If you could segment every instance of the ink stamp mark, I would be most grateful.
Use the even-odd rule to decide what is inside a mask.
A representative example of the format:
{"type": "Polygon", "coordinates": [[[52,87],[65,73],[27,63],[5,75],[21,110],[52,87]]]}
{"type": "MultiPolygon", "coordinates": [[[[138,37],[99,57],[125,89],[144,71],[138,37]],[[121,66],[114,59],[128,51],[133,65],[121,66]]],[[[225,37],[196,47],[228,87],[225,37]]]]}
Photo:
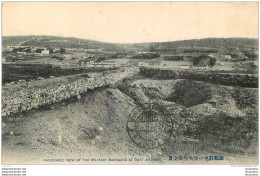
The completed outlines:
{"type": "Polygon", "coordinates": [[[138,107],[133,110],[129,115],[126,128],[129,135],[131,139],[137,146],[148,149],[152,149],[157,148],[164,145],[169,139],[171,136],[173,132],[173,122],[172,118],[164,107],[152,104],[148,104],[144,107],[138,107]]]}

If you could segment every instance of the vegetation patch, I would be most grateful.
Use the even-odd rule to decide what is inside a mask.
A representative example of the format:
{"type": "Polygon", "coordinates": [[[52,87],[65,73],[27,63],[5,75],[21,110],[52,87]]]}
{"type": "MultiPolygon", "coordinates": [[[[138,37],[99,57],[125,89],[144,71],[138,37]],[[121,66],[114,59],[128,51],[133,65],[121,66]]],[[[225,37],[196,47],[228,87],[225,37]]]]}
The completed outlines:
{"type": "Polygon", "coordinates": [[[169,101],[171,101],[184,106],[187,107],[191,107],[196,105],[201,104],[205,102],[210,99],[211,99],[212,95],[212,90],[206,85],[205,84],[192,81],[188,80],[184,80],[184,81],[177,82],[174,87],[174,92],[166,99],[169,101]]]}

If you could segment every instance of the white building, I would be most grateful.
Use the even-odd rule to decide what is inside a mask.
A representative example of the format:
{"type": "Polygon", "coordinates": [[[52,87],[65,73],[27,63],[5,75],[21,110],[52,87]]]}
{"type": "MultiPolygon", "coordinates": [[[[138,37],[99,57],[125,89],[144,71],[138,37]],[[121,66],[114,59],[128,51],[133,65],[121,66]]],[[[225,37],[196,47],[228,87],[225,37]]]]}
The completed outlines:
{"type": "Polygon", "coordinates": [[[180,68],[183,69],[190,69],[192,67],[189,65],[180,65],[180,68]]]}
{"type": "Polygon", "coordinates": [[[51,52],[47,49],[45,49],[41,51],[41,54],[49,54],[51,52]]]}
{"type": "Polygon", "coordinates": [[[225,55],[225,57],[224,55],[225,59],[231,59],[232,58],[231,55],[225,55]]]}

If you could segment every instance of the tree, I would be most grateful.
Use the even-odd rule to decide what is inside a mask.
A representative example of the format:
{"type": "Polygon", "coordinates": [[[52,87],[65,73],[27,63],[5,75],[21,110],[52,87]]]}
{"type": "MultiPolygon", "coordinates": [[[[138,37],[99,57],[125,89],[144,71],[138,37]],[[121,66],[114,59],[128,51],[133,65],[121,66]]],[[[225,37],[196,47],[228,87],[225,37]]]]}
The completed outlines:
{"type": "Polygon", "coordinates": [[[214,66],[216,62],[216,58],[214,56],[213,58],[211,57],[209,61],[209,64],[212,68],[214,66]]]}
{"type": "Polygon", "coordinates": [[[202,63],[203,58],[204,57],[201,56],[193,58],[193,60],[192,61],[194,66],[198,65],[201,61],[202,63]]]}
{"type": "Polygon", "coordinates": [[[60,48],[60,51],[58,51],[62,54],[66,52],[64,48],[60,48]]]}
{"type": "Polygon", "coordinates": [[[53,54],[53,49],[52,48],[48,48],[49,52],[49,54],[53,54]]]}
{"type": "Polygon", "coordinates": [[[42,53],[40,52],[44,49],[39,49],[39,48],[35,50],[35,53],[42,53]]]}

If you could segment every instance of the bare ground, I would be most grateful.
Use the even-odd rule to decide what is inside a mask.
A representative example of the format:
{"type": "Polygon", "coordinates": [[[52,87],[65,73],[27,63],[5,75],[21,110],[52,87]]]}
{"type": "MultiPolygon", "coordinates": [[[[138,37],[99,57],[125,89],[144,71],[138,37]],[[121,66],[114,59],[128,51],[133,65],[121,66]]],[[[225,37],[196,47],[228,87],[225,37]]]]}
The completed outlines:
{"type": "MultiPolygon", "coordinates": [[[[34,163],[53,164],[44,162],[43,159],[62,158],[123,158],[137,157],[160,158],[161,162],[153,162],[156,164],[167,162],[170,155],[176,156],[185,155],[197,155],[201,156],[210,155],[221,155],[225,156],[225,161],[219,164],[258,163],[258,151],[257,128],[258,124],[257,111],[257,95],[258,89],[224,86],[219,86],[198,82],[193,85],[201,84],[211,92],[210,96],[196,104],[196,97],[202,96],[198,93],[189,92],[189,97],[195,96],[192,106],[189,107],[179,101],[175,101],[177,95],[185,96],[185,94],[178,94],[176,84],[185,85],[192,85],[183,80],[152,80],[147,79],[130,82],[122,86],[111,88],[105,88],[92,91],[81,95],[81,99],[71,99],[63,102],[15,116],[2,119],[2,163],[7,164],[21,163],[34,164],[34,163]],[[135,107],[143,105],[150,102],[155,103],[167,107],[175,120],[174,131],[172,136],[168,142],[161,148],[147,150],[136,146],[127,134],[126,127],[127,119],[129,114],[135,107]]],[[[82,164],[94,164],[92,163],[79,163],[82,164]]],[[[115,162],[106,164],[117,164],[115,162]]],[[[183,97],[178,97],[181,101],[183,97]]],[[[213,164],[207,162],[203,164],[213,164]]]]}

